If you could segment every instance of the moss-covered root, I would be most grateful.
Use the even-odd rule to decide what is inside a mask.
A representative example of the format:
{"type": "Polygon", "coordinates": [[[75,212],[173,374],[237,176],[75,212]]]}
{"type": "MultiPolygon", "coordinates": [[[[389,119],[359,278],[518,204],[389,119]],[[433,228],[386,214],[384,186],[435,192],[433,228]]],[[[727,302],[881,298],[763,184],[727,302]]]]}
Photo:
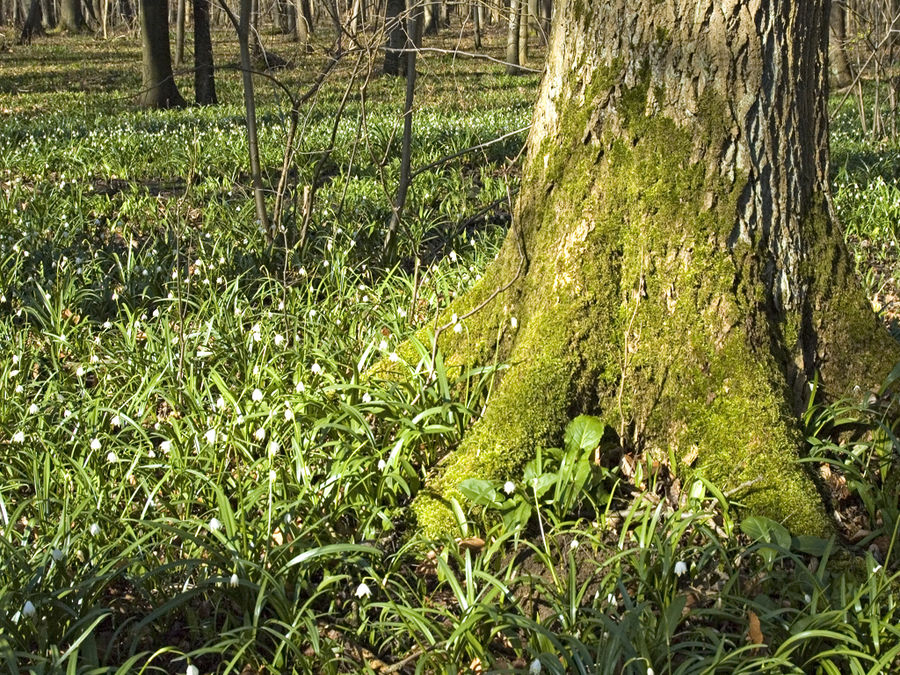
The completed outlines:
{"type": "Polygon", "coordinates": [[[462,443],[415,501],[413,507],[423,533],[429,537],[436,538],[458,530],[449,499],[463,499],[457,487],[464,479],[473,478],[501,480],[512,477],[533,455],[537,447],[548,447],[559,442],[568,417],[568,404],[571,399],[572,367],[568,361],[565,322],[542,315],[535,315],[523,330],[511,357],[511,367],[490,399],[485,416],[467,433],[462,443]]]}

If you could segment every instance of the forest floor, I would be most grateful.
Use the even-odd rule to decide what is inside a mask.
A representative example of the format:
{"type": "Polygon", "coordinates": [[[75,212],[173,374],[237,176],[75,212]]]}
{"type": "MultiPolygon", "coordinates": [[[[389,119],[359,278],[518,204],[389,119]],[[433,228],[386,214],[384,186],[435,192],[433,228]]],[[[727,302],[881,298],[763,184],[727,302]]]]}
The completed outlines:
{"type": "MultiPolygon", "coordinates": [[[[46,36],[22,47],[0,36],[0,436],[0,660],[11,672],[205,672],[228,673],[391,672],[599,672],[603,673],[888,672],[898,665],[898,460],[897,399],[871,391],[803,416],[804,462],[818,475],[837,527],[833,539],[795,537],[777,522],[742,515],[739,499],[698,478],[682,485],[661,460],[627,455],[613,463],[594,460],[603,429],[594,418],[575,418],[564,448],[547,448],[519,475],[497,485],[478,480],[465,487],[473,503],[457,506],[460,532],[435,542],[419,538],[408,507],[432,467],[478,417],[502,364],[462,373],[449,370],[427,340],[416,342],[449,300],[469,288],[496,253],[508,225],[539,74],[504,75],[502,27],[487,30],[484,58],[473,58],[472,31],[455,20],[452,28],[427,40],[417,66],[412,152],[414,179],[404,211],[395,266],[379,263],[399,174],[404,80],[381,75],[379,46],[348,50],[315,88],[328,63],[328,36],[316,36],[311,56],[280,35],[262,38],[289,66],[256,77],[264,184],[273,208],[291,122],[290,97],[302,97],[282,219],[273,234],[257,226],[250,186],[236,41],[223,31],[214,35],[220,105],[159,112],[134,107],[140,84],[140,46],[135,36],[46,36]],[[377,359],[394,359],[403,340],[413,340],[420,355],[403,383],[366,376],[377,359]]],[[[900,334],[900,142],[863,134],[855,106],[833,99],[832,145],[834,201],[869,299],[896,335],[900,334]]],[[[186,98],[192,90],[191,68],[182,67],[175,78],[186,98]]],[[[542,51],[535,43],[530,65],[540,71],[542,51]]]]}

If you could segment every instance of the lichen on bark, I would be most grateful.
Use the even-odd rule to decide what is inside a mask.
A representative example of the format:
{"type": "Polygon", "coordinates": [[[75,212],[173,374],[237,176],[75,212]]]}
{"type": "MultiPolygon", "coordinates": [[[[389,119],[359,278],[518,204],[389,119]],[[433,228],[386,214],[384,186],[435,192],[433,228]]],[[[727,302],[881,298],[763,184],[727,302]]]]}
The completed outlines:
{"type": "Polygon", "coordinates": [[[827,204],[827,148],[821,147],[825,105],[807,93],[772,92],[791,73],[801,72],[813,83],[824,82],[824,64],[814,57],[825,48],[815,38],[822,2],[805,0],[784,16],[786,3],[766,0],[752,13],[742,2],[702,3],[695,12],[678,0],[600,3],[565,2],[555,28],[512,229],[503,249],[479,286],[446,312],[461,315],[483,304],[499,287],[508,287],[468,319],[463,333],[441,336],[451,364],[475,364],[493,354],[510,364],[481,417],[449,459],[440,465],[413,507],[427,535],[454,531],[449,499],[463,499],[456,486],[468,477],[506,480],[539,448],[559,444],[567,420],[582,412],[599,415],[630,449],[666,449],[686,478],[699,472],[726,487],[746,486],[739,497],[749,510],[782,521],[797,532],[823,534],[831,527],[814,483],[796,461],[802,444],[796,413],[808,397],[807,383],[820,372],[835,393],[875,385],[900,352],[864,301],[827,204]],[[808,130],[794,128],[799,107],[815,116],[808,130]],[[732,51],[713,41],[734,30],[732,51]],[[790,129],[759,128],[771,118],[790,129]],[[797,49],[801,39],[815,42],[805,50],[797,49]],[[506,319],[516,315],[517,331],[506,319]],[[754,82],[766,90],[753,94],[754,82]]]}

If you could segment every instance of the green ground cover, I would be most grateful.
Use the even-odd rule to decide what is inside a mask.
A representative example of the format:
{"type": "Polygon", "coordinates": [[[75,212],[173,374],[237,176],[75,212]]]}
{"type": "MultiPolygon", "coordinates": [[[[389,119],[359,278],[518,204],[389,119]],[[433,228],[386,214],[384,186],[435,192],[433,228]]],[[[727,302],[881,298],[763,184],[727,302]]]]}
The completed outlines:
{"type": "MultiPolygon", "coordinates": [[[[259,232],[249,192],[239,73],[225,69],[217,77],[222,106],[159,112],[136,109],[130,100],[140,85],[137,41],[51,37],[0,55],[0,545],[0,660],[10,673],[175,673],[397,672],[880,673],[898,667],[898,481],[897,400],[875,394],[807,413],[808,461],[837,516],[841,539],[794,538],[775,522],[743,517],[737,504],[711,484],[679,485],[663,458],[629,457],[593,462],[603,431],[593,418],[573,420],[564,449],[548,449],[505,484],[471,481],[463,487],[473,504],[458,509],[467,537],[429,543],[417,535],[409,506],[432,465],[457,443],[488,397],[499,366],[450,376],[430,344],[419,344],[406,381],[380,381],[365,374],[378,359],[399,359],[396,348],[476,279],[503,239],[538,76],[506,77],[498,64],[430,54],[420,60],[412,163],[415,168],[508,134],[507,138],[420,173],[409,194],[397,266],[377,262],[398,174],[403,82],[378,75],[346,58],[301,113],[295,197],[319,175],[308,244],[301,250],[259,232]]],[[[890,325],[897,317],[900,145],[865,138],[848,105],[836,112],[832,138],[835,203],[872,301],[890,325]]],[[[281,164],[289,106],[278,88],[258,80],[263,162],[270,187],[281,164]]],[[[312,84],[322,52],[274,75],[298,92],[312,84]]],[[[235,44],[225,43],[219,63],[234,62],[235,44]]],[[[292,45],[272,39],[274,51],[289,56],[292,45]]],[[[488,50],[498,57],[502,46],[496,35],[488,50]]]]}

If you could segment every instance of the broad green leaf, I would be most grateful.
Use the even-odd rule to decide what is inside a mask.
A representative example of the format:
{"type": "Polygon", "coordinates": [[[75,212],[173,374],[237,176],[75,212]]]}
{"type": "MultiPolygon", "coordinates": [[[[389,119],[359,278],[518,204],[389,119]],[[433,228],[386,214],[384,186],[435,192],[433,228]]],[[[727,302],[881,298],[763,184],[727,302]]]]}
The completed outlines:
{"type": "Polygon", "coordinates": [[[590,450],[598,446],[605,430],[605,424],[598,418],[594,416],[584,415],[580,415],[567,425],[565,432],[565,445],[568,450],[574,448],[582,450],[590,450]]]}

